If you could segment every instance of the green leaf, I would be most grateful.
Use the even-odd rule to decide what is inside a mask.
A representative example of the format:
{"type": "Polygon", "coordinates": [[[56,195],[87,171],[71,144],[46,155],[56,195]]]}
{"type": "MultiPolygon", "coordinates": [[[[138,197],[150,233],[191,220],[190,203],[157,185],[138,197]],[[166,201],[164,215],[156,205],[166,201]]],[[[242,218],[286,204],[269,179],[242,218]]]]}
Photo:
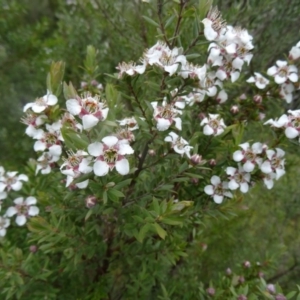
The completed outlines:
{"type": "Polygon", "coordinates": [[[153,225],[158,235],[163,239],[165,239],[165,238],[167,234],[167,233],[158,223],[154,223],[153,225]]]}
{"type": "MultiPolygon", "coordinates": [[[[286,295],[286,297],[288,300],[294,297],[297,293],[296,291],[293,291],[289,293],[286,295]]],[[[299,298],[300,293],[298,296],[299,298]]]]}
{"type": "Polygon", "coordinates": [[[60,61],[56,62],[52,62],[51,66],[50,67],[50,71],[47,76],[47,89],[53,94],[57,96],[61,93],[62,87],[62,81],[64,74],[65,67],[65,63],[63,61],[60,61]]]}
{"type": "Polygon", "coordinates": [[[103,198],[103,203],[106,204],[107,204],[108,199],[107,195],[107,191],[104,191],[102,196],[103,198]]]}
{"type": "Polygon", "coordinates": [[[117,103],[118,98],[120,94],[119,93],[113,84],[108,83],[105,88],[105,93],[108,107],[112,109],[117,103]]]}
{"type": "Polygon", "coordinates": [[[156,27],[160,27],[160,25],[156,22],[150,18],[146,16],[143,16],[144,19],[150,24],[156,27]]]}
{"type": "Polygon", "coordinates": [[[63,93],[66,100],[73,99],[75,99],[77,97],[77,93],[72,83],[70,82],[69,81],[69,86],[65,81],[63,84],[63,93]]]}
{"type": "Polygon", "coordinates": [[[158,199],[154,198],[153,199],[152,205],[155,212],[159,215],[161,214],[160,210],[160,206],[158,202],[158,199]]]}
{"type": "Polygon", "coordinates": [[[168,217],[169,218],[162,217],[160,220],[162,223],[170,225],[178,225],[182,226],[183,224],[183,223],[182,219],[178,218],[174,218],[168,217]]]}
{"type": "Polygon", "coordinates": [[[64,126],[65,127],[61,128],[61,133],[64,139],[64,141],[68,148],[75,150],[81,149],[83,150],[88,148],[89,143],[86,139],[86,138],[81,135],[73,130],[74,129],[70,129],[64,126]]]}
{"type": "Polygon", "coordinates": [[[186,55],[187,60],[188,59],[192,59],[197,58],[201,56],[200,54],[194,53],[195,54],[190,54],[186,55]]]}
{"type": "Polygon", "coordinates": [[[142,226],[138,234],[137,239],[140,243],[142,243],[146,235],[146,233],[150,231],[151,229],[151,224],[144,224],[146,225],[142,226]]]}
{"type": "Polygon", "coordinates": [[[85,217],[85,220],[86,222],[93,213],[93,210],[91,209],[89,209],[85,217]]]}

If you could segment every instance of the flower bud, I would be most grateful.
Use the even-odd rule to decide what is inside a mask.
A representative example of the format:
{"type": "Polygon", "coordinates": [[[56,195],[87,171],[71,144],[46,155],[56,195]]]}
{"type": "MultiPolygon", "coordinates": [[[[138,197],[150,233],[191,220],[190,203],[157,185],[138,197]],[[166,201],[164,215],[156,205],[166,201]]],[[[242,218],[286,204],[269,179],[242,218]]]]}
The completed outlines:
{"type": "Polygon", "coordinates": [[[88,83],[83,81],[81,83],[81,88],[83,89],[87,87],[88,85],[88,83]]]}
{"type": "Polygon", "coordinates": [[[262,102],[262,96],[260,95],[256,95],[253,97],[253,101],[258,104],[261,104],[262,102]]]}
{"type": "Polygon", "coordinates": [[[95,79],[91,81],[91,85],[96,86],[99,84],[95,79]]]}
{"type": "Polygon", "coordinates": [[[264,277],[264,273],[263,272],[259,272],[258,275],[259,278],[263,278],[264,277]]]}
{"type": "Polygon", "coordinates": [[[243,95],[240,95],[239,99],[240,97],[240,100],[246,100],[247,99],[246,94],[241,94],[243,95]]]}
{"type": "Polygon", "coordinates": [[[212,159],[209,161],[209,165],[212,166],[212,167],[216,165],[216,160],[214,159],[212,159]]]}
{"type": "Polygon", "coordinates": [[[244,295],[239,295],[237,299],[238,300],[247,300],[247,297],[244,295]]]}
{"type": "Polygon", "coordinates": [[[199,113],[201,114],[198,114],[198,118],[201,120],[205,119],[206,117],[207,116],[203,113],[199,113]]]}
{"type": "Polygon", "coordinates": [[[86,206],[87,208],[91,208],[95,206],[97,202],[97,198],[93,195],[90,195],[86,197],[85,200],[86,206]]]}
{"type": "Polygon", "coordinates": [[[261,121],[265,118],[265,114],[263,113],[259,113],[259,120],[261,121]]]}
{"type": "Polygon", "coordinates": [[[191,178],[190,180],[192,184],[198,185],[197,184],[199,183],[199,179],[197,178],[191,178]]]}
{"type": "Polygon", "coordinates": [[[242,284],[245,282],[245,278],[243,276],[239,276],[238,281],[241,285],[242,284]]]}
{"type": "Polygon", "coordinates": [[[151,156],[155,156],[156,155],[156,151],[152,149],[149,149],[148,154],[151,156]]]}
{"type": "Polygon", "coordinates": [[[267,291],[272,294],[275,294],[276,293],[276,289],[274,284],[267,284],[267,291]]]}
{"type": "Polygon", "coordinates": [[[193,156],[192,154],[191,160],[192,164],[197,165],[201,163],[202,161],[202,156],[198,154],[194,154],[193,156]]]}
{"type": "Polygon", "coordinates": [[[237,114],[239,111],[239,107],[237,105],[233,105],[230,109],[231,113],[233,114],[237,114]]]}
{"type": "Polygon", "coordinates": [[[280,294],[278,294],[275,298],[275,300],[287,300],[287,299],[284,295],[280,294]]]}
{"type": "Polygon", "coordinates": [[[226,275],[230,276],[232,273],[231,269],[229,268],[227,268],[226,271],[226,275]]]}
{"type": "Polygon", "coordinates": [[[206,291],[208,295],[213,296],[215,293],[215,289],[213,287],[209,287],[206,291]]]}
{"type": "Polygon", "coordinates": [[[31,245],[29,248],[29,251],[32,253],[36,253],[38,249],[39,248],[35,245],[31,245]]]}
{"type": "Polygon", "coordinates": [[[250,268],[251,267],[251,263],[249,261],[245,261],[243,264],[244,267],[246,268],[250,268]]]}

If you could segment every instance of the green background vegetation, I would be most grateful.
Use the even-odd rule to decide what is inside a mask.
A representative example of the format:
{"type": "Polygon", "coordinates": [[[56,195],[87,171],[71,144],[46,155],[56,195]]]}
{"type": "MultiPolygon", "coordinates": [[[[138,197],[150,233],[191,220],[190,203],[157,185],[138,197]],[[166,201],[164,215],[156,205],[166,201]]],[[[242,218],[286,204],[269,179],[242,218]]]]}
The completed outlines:
{"type": "MultiPolygon", "coordinates": [[[[113,73],[118,63],[122,61],[137,60],[145,48],[155,44],[155,28],[145,21],[141,15],[156,18],[155,13],[148,5],[140,1],[116,0],[111,1],[95,0],[64,1],[60,0],[0,0],[0,165],[11,170],[24,170],[28,158],[35,157],[32,147],[32,141],[24,133],[25,126],[20,123],[23,105],[45,94],[45,80],[51,61],[62,60],[66,62],[66,81],[72,81],[75,87],[79,89],[81,80],[91,80],[82,77],[81,68],[86,52],[87,45],[93,45],[98,49],[99,67],[100,73],[96,80],[105,84],[106,78],[105,73],[113,73]]],[[[299,187],[300,169],[299,146],[286,143],[285,149],[288,153],[286,165],[287,173],[270,192],[259,184],[242,202],[232,203],[228,202],[219,210],[231,213],[225,218],[220,218],[208,209],[207,215],[203,221],[203,233],[197,242],[190,247],[188,259],[183,259],[173,271],[175,275],[161,280],[170,291],[178,279],[187,295],[201,281],[207,286],[210,279],[216,280],[229,267],[237,272],[243,261],[248,260],[253,264],[257,262],[273,266],[264,277],[280,283],[284,290],[291,290],[300,280],[300,237],[299,230],[300,210],[299,187]]],[[[242,0],[220,0],[216,2],[228,24],[237,25],[247,28],[254,37],[255,51],[249,72],[254,71],[263,72],[278,59],[284,59],[290,48],[300,40],[299,26],[300,4],[299,0],[242,0]]],[[[260,132],[268,130],[260,126],[247,133],[250,139],[265,136],[260,132]]],[[[275,104],[266,108],[266,115],[283,113],[275,104]]],[[[66,287],[53,285],[53,292],[67,288],[68,281],[60,283],[66,287]]],[[[190,34],[186,33],[182,38],[183,47],[190,34]]],[[[298,100],[287,108],[298,108],[298,100]]],[[[160,271],[157,264],[152,270],[153,274],[160,271]]],[[[150,279],[149,274],[143,274],[145,282],[150,279]]],[[[14,243],[26,243],[18,237],[14,243]]],[[[243,93],[243,88],[239,87],[236,94],[243,93]]],[[[133,264],[139,261],[132,259],[133,264]]]]}

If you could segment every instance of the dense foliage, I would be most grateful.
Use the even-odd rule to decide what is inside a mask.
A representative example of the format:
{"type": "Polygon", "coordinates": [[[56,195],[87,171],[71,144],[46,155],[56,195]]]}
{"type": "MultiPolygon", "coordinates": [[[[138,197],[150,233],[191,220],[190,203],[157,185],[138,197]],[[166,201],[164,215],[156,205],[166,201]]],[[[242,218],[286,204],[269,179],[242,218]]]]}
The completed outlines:
{"type": "Polygon", "coordinates": [[[299,246],[298,229],[299,206],[297,194],[298,160],[298,81],[299,53],[297,19],[300,7],[297,1],[230,1],[124,1],[35,1],[2,1],[0,27],[1,102],[0,135],[1,139],[0,198],[2,202],[0,225],[0,264],[1,292],[4,299],[284,299],[296,299],[299,274],[297,255],[299,246]],[[209,7],[219,3],[219,8],[228,24],[245,27],[253,37],[247,34],[237,42],[240,30],[233,31],[222,22],[217,27],[204,20],[221,21],[216,10],[213,15],[209,7]],[[289,69],[285,68],[278,60],[288,62],[289,69]],[[223,59],[230,63],[224,67],[223,59]],[[19,174],[7,172],[15,169],[19,174]]]}

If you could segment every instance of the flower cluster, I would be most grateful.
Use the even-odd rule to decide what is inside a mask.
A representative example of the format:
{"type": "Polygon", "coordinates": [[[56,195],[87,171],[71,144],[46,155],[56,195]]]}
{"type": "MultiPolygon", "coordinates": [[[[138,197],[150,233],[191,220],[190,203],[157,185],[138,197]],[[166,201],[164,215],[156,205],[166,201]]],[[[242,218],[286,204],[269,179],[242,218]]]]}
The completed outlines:
{"type": "MultiPolygon", "coordinates": [[[[25,201],[23,197],[19,197],[14,200],[14,206],[9,206],[4,215],[0,216],[0,238],[6,235],[7,228],[9,227],[11,223],[9,218],[17,214],[16,220],[16,224],[20,226],[24,225],[29,217],[38,215],[39,211],[38,207],[34,206],[37,202],[36,198],[29,196],[25,201]]],[[[28,181],[28,176],[24,174],[16,175],[19,173],[15,171],[7,171],[0,165],[0,210],[1,212],[2,201],[7,198],[9,193],[12,191],[19,191],[22,189],[23,183],[28,181]]],[[[8,203],[7,200],[5,200],[5,203],[8,203]]]]}
{"type": "MultiPolygon", "coordinates": [[[[287,138],[292,139],[293,139],[299,136],[300,130],[300,110],[288,110],[288,116],[287,114],[283,114],[278,120],[275,120],[271,119],[264,123],[264,125],[269,124],[273,127],[277,128],[284,129],[284,132],[287,138]]],[[[300,143],[300,138],[299,141],[300,143]]]]}
{"type": "Polygon", "coordinates": [[[233,153],[233,160],[239,164],[237,168],[231,166],[226,168],[227,180],[229,181],[221,181],[220,177],[214,175],[211,179],[212,185],[206,186],[204,190],[206,194],[211,195],[216,203],[222,203],[224,196],[231,198],[232,194],[229,190],[235,190],[239,189],[242,193],[247,193],[251,182],[251,174],[255,174],[255,176],[261,178],[268,189],[272,188],[274,184],[274,180],[277,180],[282,177],[285,173],[284,163],[285,161],[284,157],[285,153],[281,148],[272,149],[268,149],[266,145],[258,142],[251,145],[247,142],[246,143],[240,144],[241,150],[238,150],[233,153]]]}

